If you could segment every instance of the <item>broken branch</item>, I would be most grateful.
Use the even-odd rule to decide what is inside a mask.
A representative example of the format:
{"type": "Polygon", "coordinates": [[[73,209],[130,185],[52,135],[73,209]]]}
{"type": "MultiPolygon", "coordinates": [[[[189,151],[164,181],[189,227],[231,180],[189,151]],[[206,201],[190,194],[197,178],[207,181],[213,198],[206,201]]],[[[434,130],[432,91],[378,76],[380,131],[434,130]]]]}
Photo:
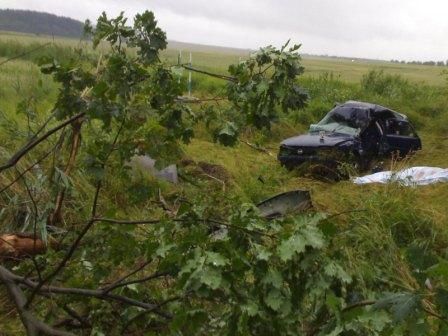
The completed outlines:
{"type": "Polygon", "coordinates": [[[47,132],[41,136],[37,138],[32,139],[26,144],[18,151],[4,164],[0,166],[0,172],[4,170],[8,169],[16,165],[20,160],[24,156],[31,150],[39,144],[44,141],[49,137],[63,128],[70,124],[74,121],[83,117],[86,114],[83,112],[75,115],[47,132]]]}

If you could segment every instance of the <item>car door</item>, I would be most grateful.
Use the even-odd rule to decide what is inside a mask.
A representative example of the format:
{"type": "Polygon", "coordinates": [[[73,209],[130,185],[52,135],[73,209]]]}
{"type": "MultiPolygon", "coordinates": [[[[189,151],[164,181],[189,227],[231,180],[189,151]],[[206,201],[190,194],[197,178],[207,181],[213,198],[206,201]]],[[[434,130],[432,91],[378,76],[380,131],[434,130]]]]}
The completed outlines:
{"type": "Polygon", "coordinates": [[[389,152],[399,152],[401,156],[406,156],[409,152],[421,149],[421,141],[411,124],[407,120],[387,119],[385,126],[385,137],[389,152]]]}

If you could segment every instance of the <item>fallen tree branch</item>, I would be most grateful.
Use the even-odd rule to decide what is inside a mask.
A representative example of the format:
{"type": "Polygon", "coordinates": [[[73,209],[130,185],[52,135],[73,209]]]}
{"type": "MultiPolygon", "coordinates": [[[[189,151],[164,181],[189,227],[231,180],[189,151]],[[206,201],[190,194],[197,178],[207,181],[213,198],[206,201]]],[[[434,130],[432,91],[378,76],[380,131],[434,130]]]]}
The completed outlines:
{"type": "Polygon", "coordinates": [[[342,312],[345,312],[355,308],[367,306],[373,305],[378,301],[372,300],[363,300],[365,301],[360,301],[347,306],[342,309],[342,312]]]}
{"type": "Polygon", "coordinates": [[[221,79],[228,81],[236,82],[238,80],[234,77],[223,75],[212,73],[207,71],[194,68],[191,65],[187,64],[182,64],[181,66],[186,69],[191,71],[207,75],[213,77],[221,79]]]}
{"type": "MultiPolygon", "coordinates": [[[[121,334],[125,335],[128,328],[129,328],[131,324],[141,317],[147,314],[149,312],[147,311],[143,311],[141,312],[129,320],[123,327],[121,331],[121,334]]],[[[174,297],[166,300],[158,305],[159,308],[171,302],[181,299],[181,297],[174,297]]]]}
{"type": "Polygon", "coordinates": [[[218,178],[204,172],[202,174],[207,177],[213,180],[217,181],[217,182],[222,184],[222,189],[224,193],[225,191],[226,185],[225,181],[222,180],[218,178]]]}
{"type": "Polygon", "coordinates": [[[448,319],[437,313],[425,307],[422,307],[422,308],[427,314],[440,320],[446,324],[448,325],[448,319]]]}
{"type": "Polygon", "coordinates": [[[73,336],[73,334],[66,332],[57,330],[39,320],[33,315],[31,311],[26,308],[26,299],[23,292],[20,288],[17,283],[17,276],[12,273],[4,267],[0,265],[0,279],[6,287],[6,288],[16,307],[23,324],[26,330],[28,336],[37,336],[41,334],[49,335],[54,336],[73,336]]]}
{"type": "MultiPolygon", "coordinates": [[[[163,219],[131,220],[123,220],[97,217],[92,220],[95,222],[103,222],[112,224],[123,225],[139,225],[152,224],[156,224],[160,223],[163,219]]],[[[241,226],[236,225],[217,220],[213,219],[201,219],[201,218],[197,221],[213,224],[221,225],[231,229],[234,229],[242,231],[246,233],[254,234],[258,234],[264,236],[272,238],[277,238],[273,235],[271,235],[258,230],[248,229],[241,226]]],[[[188,219],[177,218],[172,219],[168,219],[177,222],[186,222],[188,219]]]]}
{"type": "Polygon", "coordinates": [[[69,306],[68,305],[64,305],[62,308],[66,313],[74,319],[78,321],[82,329],[83,328],[90,328],[92,327],[90,323],[86,317],[82,316],[76,311],[69,306]]]}
{"type": "MultiPolygon", "coordinates": [[[[69,157],[64,173],[66,176],[70,176],[72,169],[74,168],[81,140],[81,130],[83,119],[77,119],[72,124],[72,132],[71,149],[69,157]]],[[[62,208],[66,190],[66,187],[64,187],[57,193],[54,209],[52,213],[48,217],[48,225],[54,225],[59,224],[62,220],[62,208]]]]}
{"type": "Polygon", "coordinates": [[[47,152],[42,156],[34,163],[23,171],[12,181],[7,185],[1,189],[0,190],[0,194],[7,190],[8,189],[13,185],[19,181],[24,175],[30,171],[35,167],[41,163],[43,161],[54,151],[57,146],[56,144],[51,150],[47,152]]]}
{"type": "Polygon", "coordinates": [[[254,149],[261,152],[266,154],[274,158],[276,157],[270,152],[266,149],[253,144],[249,142],[244,140],[241,140],[239,141],[254,149]]]}
{"type": "Polygon", "coordinates": [[[199,99],[189,98],[184,98],[180,97],[174,100],[177,102],[182,103],[195,104],[195,103],[212,102],[216,102],[225,100],[229,100],[228,99],[224,97],[216,98],[203,98],[199,99]]]}
{"type": "Polygon", "coordinates": [[[39,144],[44,141],[49,137],[63,128],[70,124],[74,121],[83,117],[86,113],[82,112],[73,116],[67,120],[55,127],[48,131],[44,134],[39,137],[32,139],[26,144],[18,151],[4,164],[0,166],[0,172],[4,170],[8,169],[14,166],[19,162],[22,157],[39,144]]]}
{"type": "Polygon", "coordinates": [[[34,52],[44,48],[49,45],[53,43],[52,42],[48,42],[35,48],[25,52],[9,58],[1,62],[0,61],[0,66],[1,66],[9,62],[20,58],[30,54],[34,52]]]}
{"type": "Polygon", "coordinates": [[[114,224],[121,225],[137,225],[152,224],[156,224],[160,223],[163,219],[153,219],[133,220],[119,220],[121,219],[104,218],[98,217],[93,219],[94,222],[101,222],[114,224]]]}
{"type": "Polygon", "coordinates": [[[58,265],[55,270],[38,283],[38,285],[36,286],[28,299],[26,306],[28,307],[31,303],[34,297],[39,291],[43,286],[44,284],[48,282],[52,279],[63,269],[74,253],[78,247],[82,239],[85,235],[90,229],[94,222],[93,218],[95,217],[98,200],[99,193],[101,188],[101,183],[98,183],[95,193],[94,200],[92,208],[92,219],[87,222],[83,229],[62,260],[58,265]]]}
{"type": "Polygon", "coordinates": [[[3,270],[9,273],[9,279],[15,283],[19,283],[35,291],[38,289],[38,294],[47,293],[51,295],[56,294],[77,295],[79,296],[92,297],[103,300],[111,300],[146,309],[146,310],[153,311],[158,315],[168,319],[172,318],[171,314],[158,310],[159,305],[140,301],[124,296],[105,292],[104,290],[98,289],[94,290],[90,289],[65,287],[47,286],[48,285],[37,287],[41,284],[14,274],[10,272],[2,266],[0,266],[0,275],[2,270],[3,270]]]}
{"type": "Polygon", "coordinates": [[[103,287],[102,290],[106,291],[110,291],[111,289],[109,288],[112,288],[118,284],[122,283],[125,280],[131,276],[137,273],[147,266],[153,261],[151,260],[145,262],[136,269],[119,278],[119,279],[108,285],[103,287]]]}
{"type": "Polygon", "coordinates": [[[134,280],[130,280],[125,282],[120,282],[108,287],[104,289],[104,292],[107,293],[117,288],[123,287],[128,285],[142,283],[155,279],[169,275],[170,275],[170,272],[158,272],[143,278],[134,280]]]}
{"type": "MultiPolygon", "coordinates": [[[[26,306],[27,307],[31,304],[34,297],[41,289],[44,285],[50,281],[64,268],[75,252],[79,246],[80,242],[94,224],[97,213],[98,203],[99,199],[99,195],[102,187],[102,182],[100,179],[97,183],[91,209],[91,213],[90,218],[72,245],[67,253],[62,260],[58,265],[55,270],[39,282],[32,292],[30,296],[27,301],[26,306]]],[[[126,115],[125,115],[111,145],[111,149],[104,160],[102,165],[102,169],[104,169],[107,161],[112,153],[124,126],[126,115]]],[[[80,113],[78,118],[76,119],[71,118],[72,122],[82,117],[85,113],[80,113]]]]}

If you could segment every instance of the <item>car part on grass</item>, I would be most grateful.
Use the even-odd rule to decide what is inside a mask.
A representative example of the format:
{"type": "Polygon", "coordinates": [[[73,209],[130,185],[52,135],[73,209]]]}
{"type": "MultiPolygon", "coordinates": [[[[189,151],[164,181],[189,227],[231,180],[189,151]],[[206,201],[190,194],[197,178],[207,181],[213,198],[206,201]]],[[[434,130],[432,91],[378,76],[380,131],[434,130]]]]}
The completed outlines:
{"type": "Polygon", "coordinates": [[[407,186],[426,185],[441,182],[448,182],[448,169],[446,169],[435,167],[413,167],[398,171],[385,171],[361,177],[354,178],[353,181],[356,184],[383,183],[382,184],[394,182],[407,186]]]}
{"type": "Polygon", "coordinates": [[[283,216],[290,213],[297,212],[305,211],[312,208],[312,204],[310,195],[309,191],[303,190],[295,190],[279,194],[261,202],[262,203],[257,204],[257,207],[260,211],[261,216],[268,218],[274,218],[283,216]]]}
{"type": "Polygon", "coordinates": [[[311,125],[308,134],[301,135],[286,139],[281,144],[278,159],[282,165],[291,168],[298,166],[306,162],[312,163],[325,164],[354,161],[361,170],[369,169],[370,162],[374,159],[397,152],[403,157],[421,148],[421,141],[411,124],[404,115],[382,106],[374,104],[354,101],[349,101],[337,106],[332,110],[317,124],[311,125]]]}

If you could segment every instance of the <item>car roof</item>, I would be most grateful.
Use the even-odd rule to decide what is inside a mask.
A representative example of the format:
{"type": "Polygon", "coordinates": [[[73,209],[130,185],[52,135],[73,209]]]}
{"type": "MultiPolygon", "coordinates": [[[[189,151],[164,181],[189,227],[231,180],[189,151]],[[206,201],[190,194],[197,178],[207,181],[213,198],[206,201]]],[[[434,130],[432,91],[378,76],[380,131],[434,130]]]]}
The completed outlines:
{"type": "Polygon", "coordinates": [[[358,111],[364,114],[366,110],[370,112],[374,115],[379,114],[383,112],[391,112],[394,116],[395,118],[405,120],[408,118],[403,114],[399,113],[389,108],[376,104],[365,102],[350,100],[342,104],[338,105],[338,107],[342,107],[353,108],[354,112],[358,111]]]}

